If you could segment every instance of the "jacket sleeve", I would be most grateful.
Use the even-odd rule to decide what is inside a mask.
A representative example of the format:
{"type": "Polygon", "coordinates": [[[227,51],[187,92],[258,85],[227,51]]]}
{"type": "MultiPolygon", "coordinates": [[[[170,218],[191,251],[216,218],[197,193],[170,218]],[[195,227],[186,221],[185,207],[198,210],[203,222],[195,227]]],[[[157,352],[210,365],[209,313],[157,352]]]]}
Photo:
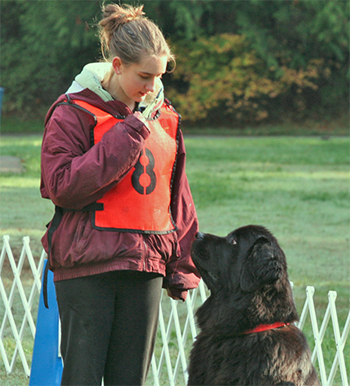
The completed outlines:
{"type": "Polygon", "coordinates": [[[45,125],[45,131],[43,139],[41,155],[41,193],[44,198],[50,198],[55,205],[66,208],[79,210],[85,206],[98,200],[120,180],[136,162],[145,140],[148,136],[149,132],[142,122],[131,114],[122,122],[118,123],[105,133],[101,141],[91,147],[90,140],[90,132],[95,124],[92,116],[71,106],[61,105],[55,109],[45,125]]]}
{"type": "Polygon", "coordinates": [[[177,253],[173,255],[170,261],[167,265],[167,274],[164,280],[164,287],[167,288],[169,296],[179,299],[185,300],[187,296],[187,290],[195,288],[199,285],[200,276],[191,258],[191,246],[195,236],[198,231],[198,220],[193,200],[185,170],[186,153],[182,134],[180,133],[177,164],[174,179],[171,208],[173,218],[178,228],[177,232],[178,244],[178,249],[177,253]]]}

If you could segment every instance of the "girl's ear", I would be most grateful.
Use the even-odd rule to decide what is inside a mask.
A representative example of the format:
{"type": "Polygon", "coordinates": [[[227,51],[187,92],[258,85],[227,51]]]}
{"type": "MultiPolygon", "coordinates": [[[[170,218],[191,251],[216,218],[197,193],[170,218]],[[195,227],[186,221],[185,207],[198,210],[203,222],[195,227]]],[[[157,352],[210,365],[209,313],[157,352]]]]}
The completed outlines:
{"type": "Polygon", "coordinates": [[[117,57],[115,57],[113,58],[112,65],[114,70],[116,74],[120,74],[121,72],[122,66],[122,62],[120,58],[120,57],[115,56],[117,57]]]}

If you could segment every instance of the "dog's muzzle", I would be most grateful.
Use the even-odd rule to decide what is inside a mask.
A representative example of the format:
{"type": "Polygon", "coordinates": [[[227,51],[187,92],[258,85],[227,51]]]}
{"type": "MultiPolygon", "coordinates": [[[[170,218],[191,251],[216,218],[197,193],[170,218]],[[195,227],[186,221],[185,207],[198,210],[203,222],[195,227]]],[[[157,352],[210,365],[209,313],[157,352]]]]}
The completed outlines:
{"type": "Polygon", "coordinates": [[[196,233],[195,238],[198,240],[202,240],[204,238],[205,234],[201,232],[197,232],[199,233],[196,233]]]}

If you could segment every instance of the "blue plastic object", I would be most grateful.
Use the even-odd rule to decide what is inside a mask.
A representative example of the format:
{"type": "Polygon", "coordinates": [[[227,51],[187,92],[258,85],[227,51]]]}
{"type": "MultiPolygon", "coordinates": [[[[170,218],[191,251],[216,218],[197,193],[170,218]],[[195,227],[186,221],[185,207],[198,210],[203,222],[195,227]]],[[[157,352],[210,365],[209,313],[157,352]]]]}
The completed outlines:
{"type": "MultiPolygon", "coordinates": [[[[29,386],[59,386],[61,382],[63,366],[61,357],[59,357],[59,317],[58,308],[53,280],[53,273],[48,270],[48,279],[47,288],[49,309],[44,306],[43,291],[43,284],[41,290],[39,304],[33,353],[30,379],[29,386]]],[[[47,263],[47,259],[45,261],[43,272],[47,263]]]]}

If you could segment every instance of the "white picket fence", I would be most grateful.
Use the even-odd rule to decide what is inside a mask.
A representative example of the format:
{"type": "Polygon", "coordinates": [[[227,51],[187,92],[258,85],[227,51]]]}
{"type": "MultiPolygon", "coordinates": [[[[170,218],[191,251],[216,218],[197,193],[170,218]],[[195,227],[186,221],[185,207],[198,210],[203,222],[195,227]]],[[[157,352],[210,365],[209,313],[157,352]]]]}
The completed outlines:
{"type": "MultiPolygon", "coordinates": [[[[25,374],[30,377],[30,370],[31,356],[36,330],[35,320],[38,301],[41,288],[41,276],[46,255],[43,251],[36,265],[29,243],[29,237],[23,237],[23,244],[19,258],[15,259],[10,244],[10,236],[4,236],[0,260],[0,291],[1,295],[0,306],[1,325],[0,334],[0,350],[5,370],[9,376],[22,365],[25,374]],[[31,271],[28,279],[28,266],[24,277],[23,267],[29,265],[31,271]],[[23,308],[25,314],[19,316],[22,310],[17,307],[23,308]],[[13,272],[10,278],[8,272],[13,272]]],[[[194,316],[195,309],[207,299],[208,292],[202,281],[197,289],[190,291],[184,304],[172,300],[165,296],[162,300],[160,308],[158,342],[152,361],[152,367],[147,384],[157,386],[163,385],[176,386],[187,385],[187,373],[188,355],[192,344],[197,334],[194,316]]],[[[302,310],[298,327],[302,329],[311,326],[314,339],[312,360],[316,365],[323,386],[330,386],[335,384],[335,378],[339,370],[342,386],[348,386],[348,376],[346,366],[349,366],[349,358],[345,359],[344,351],[350,328],[350,309],[343,329],[339,325],[336,304],[337,293],[329,290],[328,297],[328,305],[319,328],[314,301],[314,288],[309,286],[306,290],[306,299],[302,310]],[[322,346],[330,319],[333,329],[330,349],[322,346]],[[334,355],[331,367],[325,365],[325,350],[332,351],[334,355]]]]}

